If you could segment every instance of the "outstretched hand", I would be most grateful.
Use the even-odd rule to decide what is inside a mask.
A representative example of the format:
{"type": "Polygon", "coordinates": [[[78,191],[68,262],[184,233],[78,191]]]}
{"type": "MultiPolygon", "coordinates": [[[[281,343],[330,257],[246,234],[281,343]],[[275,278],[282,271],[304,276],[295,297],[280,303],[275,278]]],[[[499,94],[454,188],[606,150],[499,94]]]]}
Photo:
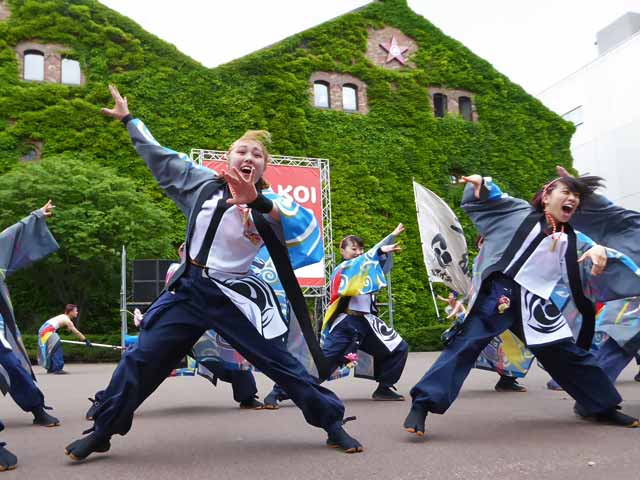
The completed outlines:
{"type": "Polygon", "coordinates": [[[115,102],[114,107],[110,109],[106,108],[102,108],[101,111],[103,114],[114,118],[118,120],[121,120],[129,114],[127,98],[121,96],[116,86],[111,84],[110,84],[108,88],[115,102]]]}
{"type": "Polygon", "coordinates": [[[607,255],[606,250],[603,246],[599,245],[595,245],[588,250],[577,260],[579,264],[587,259],[591,259],[592,263],[591,275],[596,276],[602,273],[606,267],[608,259],[607,255]]]}
{"type": "Polygon", "coordinates": [[[399,253],[402,249],[399,244],[395,243],[396,244],[387,245],[380,247],[380,251],[386,254],[387,253],[399,253]]]}
{"type": "Polygon", "coordinates": [[[228,184],[231,192],[232,198],[228,199],[227,203],[232,205],[239,204],[248,204],[254,201],[259,196],[255,186],[255,170],[253,167],[249,178],[247,180],[236,167],[231,167],[230,171],[224,170],[221,174],[228,184]]]}
{"type": "Polygon", "coordinates": [[[462,176],[459,181],[459,183],[468,183],[472,185],[474,190],[474,195],[476,199],[480,199],[480,193],[483,182],[483,176],[476,174],[469,176],[462,176]]]}
{"type": "Polygon", "coordinates": [[[392,233],[392,235],[396,236],[399,235],[405,231],[405,228],[403,224],[401,223],[399,223],[392,233]]]}
{"type": "Polygon", "coordinates": [[[53,204],[51,199],[49,199],[46,204],[42,207],[40,209],[43,213],[45,217],[50,218],[53,214],[53,210],[55,207],[53,204]]]}

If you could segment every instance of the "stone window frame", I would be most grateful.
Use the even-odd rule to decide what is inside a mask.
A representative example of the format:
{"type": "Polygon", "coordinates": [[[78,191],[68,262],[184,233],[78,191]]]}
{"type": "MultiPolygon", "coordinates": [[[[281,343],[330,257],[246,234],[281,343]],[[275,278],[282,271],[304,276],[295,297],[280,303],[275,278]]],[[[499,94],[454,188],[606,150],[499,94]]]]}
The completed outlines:
{"type": "Polygon", "coordinates": [[[309,79],[310,101],[311,105],[315,108],[326,110],[335,110],[353,114],[368,114],[367,86],[366,83],[354,76],[346,73],[322,71],[312,73],[309,79]],[[321,82],[329,85],[329,107],[315,107],[314,83],[321,82]],[[343,103],[342,90],[344,86],[355,88],[356,92],[356,98],[357,110],[347,110],[343,108],[343,103]]]}
{"type": "Polygon", "coordinates": [[[435,115],[435,108],[434,95],[441,94],[447,97],[447,108],[445,114],[454,115],[463,118],[460,108],[460,98],[468,98],[471,104],[471,119],[465,119],[465,121],[470,121],[474,123],[479,121],[478,113],[477,113],[475,101],[475,94],[469,91],[458,89],[452,89],[444,87],[437,87],[429,86],[428,90],[432,111],[437,118],[442,118],[435,115]]]}
{"type": "Polygon", "coordinates": [[[37,40],[27,40],[19,43],[14,47],[18,60],[19,64],[20,79],[25,82],[48,83],[55,83],[71,87],[78,87],[86,84],[86,78],[82,64],[79,60],[68,54],[69,48],[63,45],[42,42],[37,40]],[[37,51],[43,54],[44,58],[44,80],[26,80],[24,77],[24,57],[28,51],[37,51]],[[62,59],[76,60],[80,65],[80,84],[74,84],[62,83],[62,59]]]}
{"type": "Polygon", "coordinates": [[[21,76],[21,80],[29,82],[44,82],[46,77],[46,68],[45,66],[46,62],[46,58],[45,53],[41,50],[33,48],[25,49],[22,53],[22,61],[21,76]],[[41,73],[42,79],[36,79],[26,78],[26,58],[31,55],[34,56],[38,56],[42,57],[42,71],[41,73]]]}
{"type": "Polygon", "coordinates": [[[321,79],[318,79],[312,82],[312,103],[315,108],[326,109],[332,109],[331,92],[331,86],[329,82],[321,79]],[[326,106],[316,105],[315,89],[315,85],[321,85],[327,88],[327,101],[328,105],[326,106]]]}

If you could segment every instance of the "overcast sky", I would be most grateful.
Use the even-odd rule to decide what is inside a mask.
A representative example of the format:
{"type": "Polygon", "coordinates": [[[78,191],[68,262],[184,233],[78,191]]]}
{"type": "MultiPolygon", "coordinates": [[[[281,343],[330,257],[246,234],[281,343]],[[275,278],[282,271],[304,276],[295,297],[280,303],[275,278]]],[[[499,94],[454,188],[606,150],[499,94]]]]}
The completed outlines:
{"type": "MultiPolygon", "coordinates": [[[[477,54],[490,62],[500,71],[535,95],[597,57],[596,32],[628,11],[640,12],[640,0],[408,0],[410,7],[452,37],[460,41],[477,54]]],[[[180,0],[99,0],[104,4],[139,23],[146,30],[175,45],[184,53],[210,68],[242,56],[366,4],[369,0],[180,0]]]]}

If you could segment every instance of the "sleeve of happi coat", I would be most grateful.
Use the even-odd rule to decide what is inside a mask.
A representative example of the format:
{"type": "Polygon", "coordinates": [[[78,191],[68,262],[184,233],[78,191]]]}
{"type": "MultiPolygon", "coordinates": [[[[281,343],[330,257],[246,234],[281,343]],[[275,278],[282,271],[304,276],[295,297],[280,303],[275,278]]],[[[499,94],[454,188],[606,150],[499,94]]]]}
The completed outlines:
{"type": "MultiPolygon", "coordinates": [[[[631,258],[615,249],[605,246],[608,260],[605,270],[600,274],[595,276],[591,274],[592,262],[588,259],[580,263],[580,273],[584,294],[593,302],[606,302],[640,295],[640,268],[631,258]]],[[[579,257],[597,243],[582,232],[577,231],[577,248],[579,257]]]]}
{"type": "Polygon", "coordinates": [[[160,145],[155,139],[142,121],[138,119],[132,119],[127,122],[127,129],[133,144],[137,152],[147,165],[160,187],[187,217],[195,201],[198,190],[205,182],[215,178],[215,172],[205,167],[199,166],[192,162],[186,154],[180,153],[160,145]]]}
{"type": "Polygon", "coordinates": [[[532,207],[527,201],[512,197],[502,192],[498,185],[494,183],[490,177],[485,177],[480,191],[480,198],[475,198],[474,189],[471,184],[467,184],[463,193],[461,207],[470,217],[479,233],[484,236],[488,234],[490,229],[496,225],[501,221],[508,221],[510,217],[530,211],[532,207]]]}
{"type": "Polygon", "coordinates": [[[41,210],[36,210],[28,216],[0,233],[0,271],[5,279],[16,271],[24,268],[58,250],[59,246],[49,229],[44,214],[41,210]]]}

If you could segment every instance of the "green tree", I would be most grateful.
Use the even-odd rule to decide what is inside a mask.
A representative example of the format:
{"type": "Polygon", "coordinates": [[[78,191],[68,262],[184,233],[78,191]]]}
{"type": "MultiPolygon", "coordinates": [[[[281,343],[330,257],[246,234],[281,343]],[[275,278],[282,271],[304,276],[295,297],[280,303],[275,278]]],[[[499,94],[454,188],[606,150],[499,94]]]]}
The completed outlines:
{"type": "Polygon", "coordinates": [[[119,176],[113,169],[102,166],[88,155],[65,154],[50,157],[40,163],[22,164],[0,178],[0,225],[8,226],[43,205],[50,197],[56,206],[53,217],[49,221],[50,228],[60,245],[60,251],[10,279],[12,295],[19,321],[25,331],[33,330],[45,319],[60,312],[65,303],[77,303],[80,308],[82,329],[93,332],[108,332],[118,329],[118,309],[120,253],[122,245],[126,245],[129,258],[166,258],[173,255],[172,236],[174,226],[170,215],[144,193],[137,190],[133,180],[119,176]]]}

